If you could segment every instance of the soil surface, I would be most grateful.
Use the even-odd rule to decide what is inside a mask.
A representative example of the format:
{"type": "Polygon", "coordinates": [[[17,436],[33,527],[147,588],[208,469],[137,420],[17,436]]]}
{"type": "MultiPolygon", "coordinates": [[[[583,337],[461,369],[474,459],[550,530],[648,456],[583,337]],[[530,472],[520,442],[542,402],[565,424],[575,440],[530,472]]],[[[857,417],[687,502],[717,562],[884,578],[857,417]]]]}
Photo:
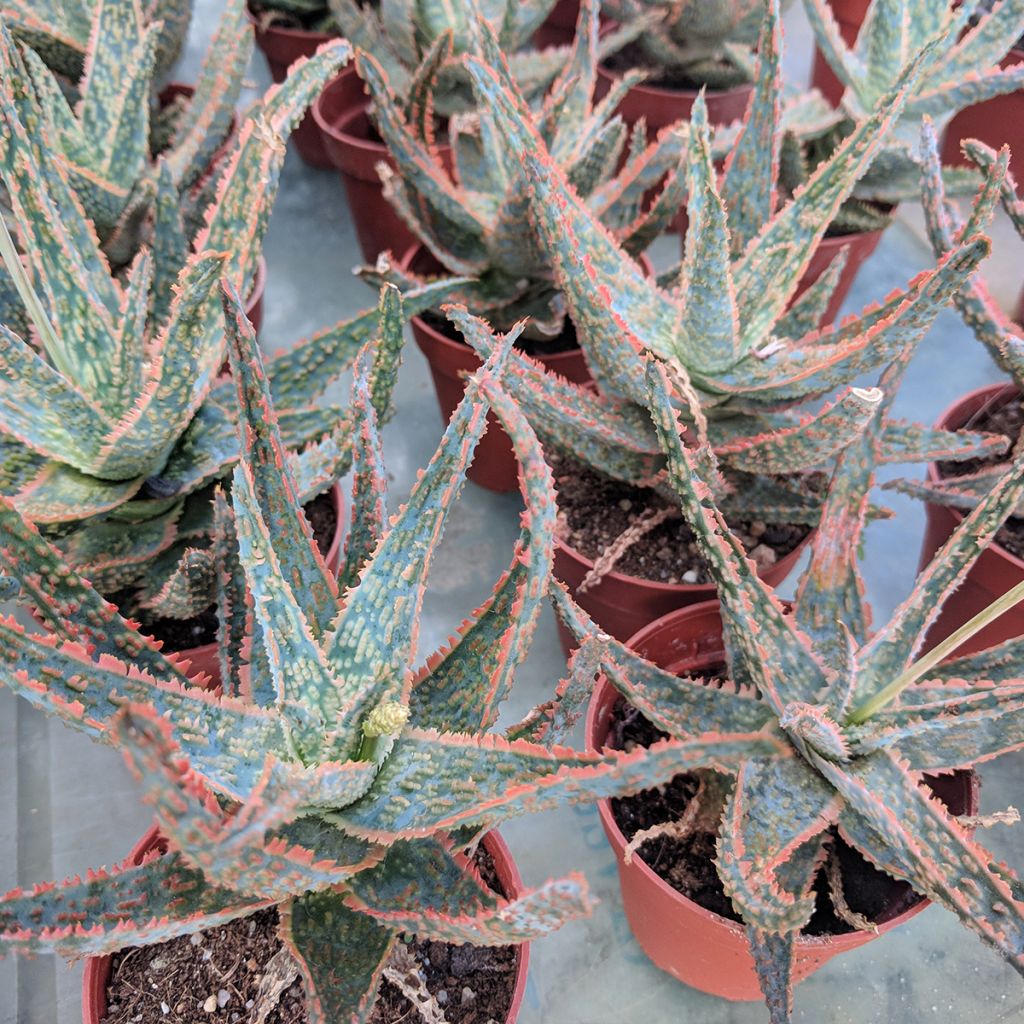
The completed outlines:
{"type": "MultiPolygon", "coordinates": [[[[521,337],[515,342],[515,348],[533,357],[549,356],[578,349],[579,345],[574,325],[566,318],[564,327],[560,334],[551,338],[544,339],[521,337]]],[[[442,314],[433,310],[428,310],[420,315],[424,322],[436,331],[451,340],[464,345],[468,344],[447,318],[442,314]]]]}
{"type": "MultiPolygon", "coordinates": [[[[156,617],[143,619],[140,623],[142,631],[163,642],[165,650],[172,652],[181,651],[215,642],[217,638],[218,621],[215,606],[211,606],[199,616],[186,620],[156,617]]],[[[333,541],[337,527],[337,515],[330,490],[317,496],[304,506],[304,513],[313,530],[314,538],[321,553],[326,556],[333,541]]],[[[119,597],[128,595],[111,595],[115,604],[121,604],[119,597]]]]}
{"type": "MultiPolygon", "coordinates": [[[[707,84],[704,79],[688,75],[683,68],[665,68],[653,67],[650,59],[638,44],[632,43],[623,47],[604,61],[603,66],[618,76],[635,69],[649,71],[649,77],[644,80],[643,85],[659,88],[683,91],[698,91],[707,84]]],[[[737,81],[730,88],[743,84],[741,75],[732,64],[722,61],[717,67],[722,77],[736,77],[737,81]]],[[[709,87],[709,93],[726,90],[719,90],[709,87]]]]}
{"type": "MultiPolygon", "coordinates": [[[[986,406],[961,428],[1002,434],[1009,438],[1012,449],[1024,431],[1024,396],[1016,395],[1000,406],[986,406]]],[[[1005,454],[963,462],[952,463],[948,462],[938,463],[939,475],[946,480],[971,474],[995,465],[1001,465],[1008,469],[1009,463],[1005,454]]],[[[1024,517],[1014,516],[1008,519],[995,537],[995,541],[1019,559],[1024,559],[1024,517]]]]}
{"type": "MultiPolygon", "coordinates": [[[[716,836],[701,831],[682,839],[664,836],[647,840],[639,847],[638,855],[664,881],[705,908],[731,920],[743,922],[726,894],[713,862],[716,836]]],[[[919,900],[910,886],[879,871],[834,833],[831,842],[839,861],[844,896],[850,909],[874,922],[903,912],[919,900]]],[[[644,828],[679,819],[697,790],[698,780],[692,774],[679,774],[659,789],[645,790],[631,797],[611,799],[614,819],[628,840],[644,828]]],[[[609,746],[626,750],[652,744],[667,736],[621,698],[613,709],[612,726],[606,741],[609,746]]],[[[823,869],[815,880],[816,910],[802,934],[813,936],[847,934],[855,929],[835,914],[823,869]]],[[[705,673],[709,678],[722,671],[720,666],[705,673]]]]}
{"type": "MultiPolygon", "coordinates": [[[[554,475],[558,498],[560,539],[591,560],[595,560],[647,510],[656,511],[669,505],[656,491],[632,486],[604,475],[567,455],[549,452],[548,456],[554,475]]],[[[711,582],[708,571],[691,529],[681,516],[660,524],[631,546],[615,566],[614,571],[653,582],[672,584],[699,584],[711,582]]],[[[811,531],[807,525],[772,524],[756,521],[730,524],[735,534],[762,571],[793,551],[811,531]]]]}
{"type": "MultiPolygon", "coordinates": [[[[273,959],[283,948],[277,933],[278,913],[272,908],[220,927],[152,946],[131,948],[114,955],[107,992],[108,1012],[102,1024],[247,1024],[255,1020],[261,999],[260,983],[273,959]]],[[[477,947],[411,939],[405,939],[429,990],[450,1024],[500,1024],[505,1021],[512,1001],[518,958],[517,946],[477,947]]],[[[387,977],[382,982],[369,1024],[423,1024],[413,1005],[387,977]]],[[[306,1024],[303,984],[297,978],[283,991],[265,1019],[266,1024],[306,1024]]],[[[480,846],[475,862],[491,888],[498,888],[490,858],[480,846]]]]}
{"type": "Polygon", "coordinates": [[[323,9],[303,13],[298,11],[285,11],[274,6],[250,2],[248,6],[250,11],[264,29],[272,26],[281,29],[294,29],[322,33],[337,33],[337,26],[329,16],[326,3],[323,9]]]}

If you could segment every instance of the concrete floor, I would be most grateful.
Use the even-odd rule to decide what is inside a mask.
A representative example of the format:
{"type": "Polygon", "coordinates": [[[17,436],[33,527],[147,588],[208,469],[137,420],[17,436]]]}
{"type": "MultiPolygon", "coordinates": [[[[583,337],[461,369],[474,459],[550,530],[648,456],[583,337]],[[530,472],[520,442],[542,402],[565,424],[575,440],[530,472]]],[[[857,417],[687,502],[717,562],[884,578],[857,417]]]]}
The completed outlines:
{"type": "MultiPolygon", "coordinates": [[[[578,868],[584,871],[601,902],[593,917],[535,944],[521,1024],[618,1024],[623,1021],[760,1024],[767,1016],[758,1004],[730,1004],[690,990],[654,968],[632,940],[621,907],[614,862],[593,809],[582,807],[521,819],[503,829],[528,884],[578,868]]],[[[118,756],[60,727],[5,692],[0,694],[0,890],[72,874],[121,859],[150,821],[118,756]]],[[[832,963],[798,989],[796,1019],[828,1024],[919,1024],[926,1021],[1024,1022],[1024,983],[943,910],[931,908],[900,930],[832,963]]],[[[272,350],[373,304],[374,297],[349,271],[359,257],[341,186],[332,173],[309,170],[290,152],[265,249],[269,265],[264,344],[272,350]]],[[[518,527],[519,497],[497,496],[468,485],[444,541],[427,602],[421,631],[423,652],[430,652],[485,595],[506,564],[518,527]]],[[[997,379],[998,372],[954,314],[944,313],[920,350],[900,397],[898,414],[931,422],[957,394],[997,379]]],[[[385,450],[396,505],[432,452],[442,427],[425,361],[410,343],[398,387],[398,414],[385,431],[385,450]]],[[[79,1020],[81,968],[43,957],[35,962],[0,962],[0,1023],[73,1024],[79,1020]]],[[[912,584],[924,518],[915,502],[885,497],[898,513],[894,520],[872,526],[866,547],[866,580],[878,620],[883,620],[912,584]]],[[[912,222],[895,223],[858,281],[848,304],[850,311],[882,296],[928,263],[929,256],[912,222]]],[[[565,666],[550,612],[543,619],[507,715],[509,722],[551,693],[565,666]]],[[[1020,802],[1020,755],[984,766],[985,810],[1020,802]]],[[[201,0],[180,77],[188,81],[214,22],[217,0],[201,0]]],[[[788,12],[789,74],[802,81],[808,62],[807,32],[797,9],[788,12]]],[[[1024,830],[1002,828],[984,837],[997,855],[1019,870],[1024,867],[1024,830]]],[[[988,268],[999,293],[1009,301],[1020,281],[1020,249],[988,268]]],[[[258,54],[251,71],[254,85],[262,88],[267,78],[258,54]]],[[[655,252],[667,260],[675,254],[675,240],[665,240],[655,252]]]]}

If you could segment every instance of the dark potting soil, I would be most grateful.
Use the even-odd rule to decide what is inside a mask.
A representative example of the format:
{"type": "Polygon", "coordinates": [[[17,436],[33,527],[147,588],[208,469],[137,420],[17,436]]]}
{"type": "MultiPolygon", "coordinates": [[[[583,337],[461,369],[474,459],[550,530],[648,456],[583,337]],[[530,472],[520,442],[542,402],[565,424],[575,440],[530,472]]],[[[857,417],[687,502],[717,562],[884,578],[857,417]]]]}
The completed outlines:
{"type": "MultiPolygon", "coordinates": [[[[643,84],[657,88],[670,89],[682,91],[698,91],[709,84],[703,77],[690,76],[682,68],[664,68],[652,67],[650,59],[638,44],[631,42],[610,56],[603,62],[605,68],[618,76],[632,70],[642,70],[650,72],[643,84]]],[[[743,84],[743,78],[735,66],[730,63],[723,61],[714,67],[716,74],[708,77],[726,79],[735,77],[736,81],[730,88],[743,84]]],[[[709,92],[719,91],[709,85],[709,92]]]]}
{"type": "MultiPolygon", "coordinates": [[[[130,948],[114,955],[107,990],[108,1012],[102,1024],[245,1024],[257,1018],[262,977],[272,968],[291,966],[272,960],[283,948],[277,933],[278,910],[271,908],[220,927],[152,946],[130,948]]],[[[518,958],[517,946],[477,947],[411,939],[407,943],[429,990],[451,1024],[482,1024],[505,1021],[512,1001],[518,958]]],[[[423,1024],[413,1005],[387,977],[382,981],[369,1024],[423,1024]]],[[[265,1019],[268,1024],[306,1024],[303,984],[298,978],[286,987],[265,1019]]],[[[475,862],[491,888],[498,888],[491,858],[480,846],[475,862]]]]}
{"type": "MultiPolygon", "coordinates": [[[[579,345],[574,325],[567,317],[563,330],[558,336],[548,339],[541,339],[521,337],[514,345],[517,349],[533,357],[553,355],[578,349],[579,345]]],[[[449,339],[463,345],[467,344],[462,336],[447,318],[433,310],[428,310],[419,315],[429,326],[449,339]]]]}
{"type": "MultiPolygon", "coordinates": [[[[647,510],[655,511],[669,504],[655,491],[629,485],[600,473],[567,455],[549,452],[548,456],[553,472],[557,491],[560,539],[591,560],[595,560],[647,510]]],[[[672,584],[697,584],[711,581],[691,529],[681,516],[660,524],[632,545],[614,567],[614,571],[653,582],[672,584]]],[[[748,553],[762,570],[792,552],[810,532],[810,527],[799,524],[772,524],[757,521],[730,524],[748,553]]]]}
{"type": "MultiPolygon", "coordinates": [[[[962,428],[1002,434],[1010,439],[1010,451],[1024,431],[1024,396],[1016,395],[1003,404],[996,406],[986,406],[964,424],[962,428]]],[[[940,476],[946,480],[970,474],[989,467],[1002,464],[1008,469],[1009,465],[1006,454],[997,454],[982,458],[959,463],[943,462],[938,465],[940,476]]],[[[1018,558],[1024,559],[1024,517],[1014,516],[1008,519],[995,537],[996,542],[1018,558]]]]}
{"type": "Polygon", "coordinates": [[[273,6],[250,2],[248,8],[263,30],[270,27],[282,29],[294,29],[322,33],[337,33],[338,29],[336,24],[325,9],[313,10],[305,13],[293,10],[285,11],[273,6]]]}
{"type": "MultiPolygon", "coordinates": [[[[157,617],[146,617],[139,623],[142,631],[163,642],[165,650],[172,652],[186,650],[215,642],[217,638],[218,621],[215,606],[211,606],[198,616],[185,620],[157,617]]],[[[331,493],[327,491],[317,496],[304,505],[304,513],[312,529],[315,540],[321,553],[326,555],[333,541],[337,527],[337,516],[331,493]]],[[[130,595],[123,593],[110,596],[113,603],[121,605],[119,597],[127,599],[130,595]]]]}
{"type": "MultiPolygon", "coordinates": [[[[701,831],[681,839],[662,835],[644,842],[636,853],[663,880],[699,905],[723,917],[742,923],[723,887],[714,864],[716,854],[715,835],[701,831]]],[[[906,882],[897,881],[874,867],[834,832],[830,841],[839,861],[844,897],[851,910],[877,922],[884,913],[887,919],[908,909],[920,899],[906,882]]],[[[611,801],[614,819],[628,840],[645,828],[679,819],[696,792],[699,780],[692,774],[679,774],[661,787],[611,801]]],[[[609,746],[625,750],[651,745],[667,736],[621,698],[613,708],[611,728],[606,741],[609,746]]],[[[816,910],[802,933],[811,936],[847,934],[855,929],[835,914],[823,868],[815,879],[816,910]]],[[[725,666],[715,666],[703,674],[709,678],[720,677],[725,666]]]]}

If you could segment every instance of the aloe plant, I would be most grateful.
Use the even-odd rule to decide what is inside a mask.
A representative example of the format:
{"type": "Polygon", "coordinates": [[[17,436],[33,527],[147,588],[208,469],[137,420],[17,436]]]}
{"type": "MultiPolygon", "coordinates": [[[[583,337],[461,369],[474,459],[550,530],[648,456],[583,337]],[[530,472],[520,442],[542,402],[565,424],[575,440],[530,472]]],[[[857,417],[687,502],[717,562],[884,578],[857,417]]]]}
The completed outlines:
{"type": "MultiPolygon", "coordinates": [[[[454,168],[449,171],[434,145],[430,112],[436,95],[439,72],[453,56],[453,39],[446,33],[434,46],[416,91],[401,102],[382,65],[368,52],[357,53],[357,67],[373,98],[374,117],[398,168],[394,174],[382,168],[387,198],[427,249],[449,273],[474,276],[478,281],[463,294],[464,302],[503,332],[528,315],[527,337],[542,341],[558,337],[565,327],[565,301],[554,279],[551,259],[534,237],[517,166],[501,141],[502,124],[485,103],[470,115],[453,118],[449,126],[454,168]]],[[[593,100],[599,57],[597,0],[583,0],[573,49],[537,114],[539,129],[551,154],[596,218],[613,230],[631,259],[639,256],[673,219],[683,196],[684,123],[666,129],[648,145],[642,130],[630,135],[614,109],[632,79],[628,79],[597,104],[593,100]],[[644,210],[644,195],[660,187],[656,200],[644,210]]],[[[397,267],[386,257],[362,275],[374,285],[386,280],[403,288],[423,287],[427,279],[397,267]]],[[[488,60],[501,62],[500,38],[482,21],[476,23],[478,49],[485,47],[488,60]]]]}
{"type": "MultiPolygon", "coordinates": [[[[7,0],[3,10],[4,18],[14,35],[37,51],[49,68],[76,83],[89,61],[90,39],[98,8],[105,0],[7,0]]],[[[164,75],[176,62],[182,50],[192,15],[193,0],[130,0],[122,5],[132,15],[141,14],[147,24],[160,23],[156,39],[155,68],[158,76],[164,75]]]]}
{"type": "MultiPolygon", "coordinates": [[[[475,3],[437,3],[430,0],[397,0],[379,6],[354,0],[327,0],[342,34],[357,48],[373,55],[385,72],[397,95],[419,94],[424,68],[435,77],[430,115],[444,118],[473,109],[473,93],[461,64],[461,57],[472,46],[475,3]],[[451,42],[442,62],[434,67],[438,42],[450,34],[451,42]]],[[[516,79],[526,96],[537,97],[564,68],[569,48],[562,46],[537,51],[529,43],[552,9],[556,0],[498,0],[480,6],[509,57],[516,79]]],[[[610,52],[611,42],[601,52],[610,52]]]]}
{"type": "Polygon", "coordinates": [[[634,44],[639,67],[647,73],[654,84],[697,89],[702,86],[724,90],[751,81],[754,62],[753,47],[756,42],[765,6],[764,0],[604,0],[603,8],[610,17],[623,24],[644,23],[645,27],[634,44]]]}
{"type": "MultiPolygon", "coordinates": [[[[942,176],[936,133],[930,120],[926,118],[922,128],[922,151],[924,160],[923,204],[929,237],[936,251],[947,245],[955,245],[959,240],[985,222],[995,202],[999,201],[1019,234],[1024,238],[1024,204],[1019,197],[1015,180],[1008,170],[1009,152],[1006,146],[998,153],[976,140],[967,140],[964,150],[986,176],[986,187],[979,191],[966,222],[947,198],[942,176]]],[[[975,273],[952,298],[963,319],[999,367],[1024,391],[1024,342],[1020,326],[1004,313],[990,293],[980,273],[975,273]]],[[[886,486],[934,503],[965,509],[973,508],[988,492],[1006,469],[1000,462],[993,462],[966,473],[937,480],[912,480],[902,478],[887,482],[886,486]]],[[[1024,502],[1015,511],[1015,515],[1024,517],[1024,502]]]]}
{"type": "MultiPolygon", "coordinates": [[[[59,78],[36,51],[26,46],[21,55],[24,66],[12,57],[0,68],[5,77],[12,76],[11,91],[20,94],[19,114],[51,160],[59,161],[93,225],[108,259],[117,270],[131,262],[146,235],[167,227],[153,209],[173,201],[183,209],[188,235],[198,231],[213,186],[193,192],[198,183],[215,175],[211,162],[229,134],[253,42],[246,20],[244,0],[230,0],[221,17],[191,97],[159,109],[156,82],[161,25],[148,20],[138,1],[98,0],[93,4],[83,73],[75,88],[74,103],[68,100],[59,78]]],[[[148,239],[155,247],[165,243],[165,239],[148,239]]]]}
{"type": "MultiPolygon", "coordinates": [[[[0,146],[0,173],[11,198],[18,247],[0,225],[0,252],[26,313],[27,326],[11,323],[0,328],[0,490],[61,546],[68,560],[107,595],[127,590],[126,608],[139,616],[190,617],[211,604],[212,484],[228,476],[238,457],[232,385],[217,377],[224,358],[224,334],[216,283],[224,273],[243,291],[251,279],[284,158],[282,140],[326,82],[349,58],[348,44],[338,40],[296,68],[286,85],[272,87],[246,118],[204,227],[191,247],[183,234],[176,192],[166,166],[161,167],[155,246],[142,248],[123,277],[112,274],[62,163],[50,160],[25,85],[24,69],[6,33],[0,33],[3,68],[0,103],[5,138],[0,146]]],[[[308,498],[326,489],[347,465],[351,423],[337,408],[319,406],[324,387],[349,364],[376,320],[374,311],[324,330],[273,361],[269,371],[281,410],[286,443],[299,454],[302,493],[308,498]]],[[[407,300],[411,309],[425,308],[445,292],[439,287],[407,300]]]]}
{"type": "MultiPolygon", "coordinates": [[[[1002,69],[997,65],[1024,33],[1024,0],[1003,0],[988,10],[977,4],[960,4],[950,0],[871,0],[854,47],[845,44],[827,0],[803,0],[819,49],[845,89],[839,107],[849,122],[859,120],[875,109],[902,68],[919,50],[938,39],[938,52],[910,91],[893,134],[864,175],[855,193],[864,200],[887,203],[916,199],[919,193],[920,165],[916,152],[922,117],[931,117],[941,129],[960,109],[1024,87],[1024,65],[1002,69]]],[[[955,167],[945,170],[948,185],[961,195],[976,188],[977,177],[955,167]]]]}
{"type": "MultiPolygon", "coordinates": [[[[9,618],[0,622],[0,677],[12,690],[94,739],[120,748],[137,774],[169,848],[169,855],[0,898],[0,951],[84,955],[165,940],[277,905],[283,940],[299,963],[310,1022],[365,1021],[398,931],[446,941],[504,945],[542,935],[590,906],[584,881],[575,874],[508,900],[487,890],[457,851],[506,818],[558,804],[642,788],[668,759],[726,766],[741,757],[781,750],[780,740],[742,732],[689,746],[671,741],[637,754],[576,752],[559,746],[594,675],[595,644],[581,652],[558,697],[509,731],[511,738],[489,733],[530,641],[550,573],[554,508],[551,476],[535,436],[499,382],[514,332],[471,380],[435,455],[397,515],[388,522],[376,405],[388,402],[401,338],[397,292],[386,293],[381,346],[357,358],[351,400],[357,413],[351,526],[339,580],[326,570],[303,522],[283,437],[254,337],[229,282],[227,305],[243,458],[232,473],[231,516],[223,496],[217,502],[223,554],[223,696],[195,689],[174,661],[133,630],[4,502],[0,570],[22,584],[22,600],[35,606],[53,633],[29,636],[9,618]],[[416,631],[428,572],[474,447],[485,429],[488,407],[499,417],[518,452],[526,511],[508,570],[485,601],[443,649],[415,668],[416,631]],[[253,636],[247,660],[240,653],[244,635],[253,636]]],[[[463,311],[452,312],[468,332],[483,328],[463,311]]]]}
{"type": "MultiPolygon", "coordinates": [[[[837,152],[790,202],[778,205],[775,187],[780,142],[778,3],[772,3],[759,43],[760,65],[752,106],[727,158],[721,186],[714,170],[704,101],[695,103],[686,151],[688,225],[683,264],[654,281],[647,279],[573,186],[500,63],[467,58],[482,100],[506,142],[506,159],[521,166],[521,190],[599,388],[597,394],[550,374],[526,357],[512,357],[513,388],[542,438],[607,474],[638,485],[658,483],[663,458],[644,409],[649,399],[640,354],[656,354],[671,367],[679,397],[693,398],[689,429],[708,438],[721,467],[716,492],[733,517],[812,524],[821,501],[794,482],[777,479],[825,465],[875,416],[875,405],[853,384],[861,374],[879,369],[912,342],[917,342],[989,248],[976,229],[906,287],[837,326],[817,327],[842,265],[841,255],[802,296],[796,292],[810,259],[839,206],[882,144],[929,54],[918,56],[876,112],[857,125],[837,152]],[[839,387],[842,394],[822,405],[817,402],[839,387]]],[[[961,435],[894,420],[883,437],[883,457],[887,462],[969,458],[984,450],[1003,450],[1003,438],[961,435]]]]}
{"type": "MultiPolygon", "coordinates": [[[[793,944],[815,908],[812,886],[836,831],[871,863],[958,915],[962,922],[1024,974],[1024,902],[1020,882],[972,837],[972,833],[922,786],[922,775],[966,769],[1024,745],[1024,647],[1018,640],[964,659],[942,661],[960,642],[1024,596],[1024,583],[939,647],[922,657],[922,643],[945,601],[1024,493],[1023,452],[920,574],[914,589],[889,620],[871,633],[858,560],[876,462],[883,458],[891,404],[913,348],[908,346],[883,373],[875,411],[862,433],[839,456],[807,567],[790,611],[759,578],[731,532],[714,498],[714,455],[705,444],[684,445],[669,371],[654,358],[646,359],[649,406],[671,483],[719,590],[729,686],[666,673],[616,642],[607,642],[600,655],[607,678],[640,714],[676,741],[693,742],[743,728],[782,740],[785,752],[751,759],[707,791],[720,794],[699,809],[717,833],[716,866],[723,888],[743,923],[774,1024],[790,1021],[793,944]]],[[[584,642],[600,633],[564,592],[554,592],[569,628],[584,642]]],[[[663,829],[675,833],[685,825],[669,821],[663,829]]],[[[691,770],[681,765],[660,780],[691,770]]],[[[842,906],[841,883],[833,898],[842,906]]]]}

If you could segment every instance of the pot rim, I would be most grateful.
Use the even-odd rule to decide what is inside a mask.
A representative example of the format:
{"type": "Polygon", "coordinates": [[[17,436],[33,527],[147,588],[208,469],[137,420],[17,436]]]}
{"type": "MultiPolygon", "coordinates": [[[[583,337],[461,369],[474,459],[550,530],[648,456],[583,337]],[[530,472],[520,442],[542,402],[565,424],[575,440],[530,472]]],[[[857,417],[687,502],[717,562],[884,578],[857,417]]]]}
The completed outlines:
{"type": "MultiPolygon", "coordinates": [[[[746,929],[740,923],[724,918],[676,890],[656,873],[639,854],[635,854],[628,866],[622,862],[627,840],[615,820],[609,798],[601,798],[596,804],[603,827],[621,868],[638,871],[655,886],[666,903],[689,907],[710,923],[742,937],[746,929]]],[[[712,614],[720,617],[720,603],[716,600],[688,606],[669,613],[653,621],[633,635],[625,646],[634,650],[657,629],[662,629],[668,620],[695,618],[712,614]]],[[[595,741],[598,713],[616,691],[603,673],[596,682],[589,701],[585,723],[586,750],[595,751],[602,749],[595,741]]],[[[829,948],[840,952],[865,944],[865,933],[855,931],[837,935],[810,936],[798,935],[796,941],[802,949],[829,948]]],[[[877,923],[877,935],[883,934],[904,923],[927,908],[932,901],[921,895],[915,904],[891,918],[877,923]]],[[[695,667],[715,657],[710,651],[706,656],[693,657],[695,667]]]]}
{"type": "Polygon", "coordinates": [[[340,71],[332,80],[327,83],[309,110],[318,129],[336,143],[343,143],[354,148],[385,156],[389,155],[389,151],[385,143],[362,137],[347,130],[347,126],[359,113],[368,116],[370,100],[366,94],[358,104],[354,104],[335,120],[329,120],[324,112],[325,101],[333,92],[341,89],[352,76],[359,78],[354,65],[349,65],[340,71]]]}
{"type": "MultiPolygon", "coordinates": [[[[1024,394],[1013,382],[998,382],[973,389],[957,398],[946,407],[935,422],[935,427],[939,429],[957,429],[963,426],[963,422],[958,422],[964,406],[976,399],[994,399],[1024,394]]],[[[994,540],[983,550],[997,555],[1018,571],[1024,574],[1024,559],[1018,557],[994,540]]],[[[943,479],[939,472],[937,463],[933,461],[927,464],[927,478],[930,483],[938,483],[943,479]]],[[[951,513],[958,525],[965,517],[964,511],[953,506],[937,506],[951,513]]]]}

